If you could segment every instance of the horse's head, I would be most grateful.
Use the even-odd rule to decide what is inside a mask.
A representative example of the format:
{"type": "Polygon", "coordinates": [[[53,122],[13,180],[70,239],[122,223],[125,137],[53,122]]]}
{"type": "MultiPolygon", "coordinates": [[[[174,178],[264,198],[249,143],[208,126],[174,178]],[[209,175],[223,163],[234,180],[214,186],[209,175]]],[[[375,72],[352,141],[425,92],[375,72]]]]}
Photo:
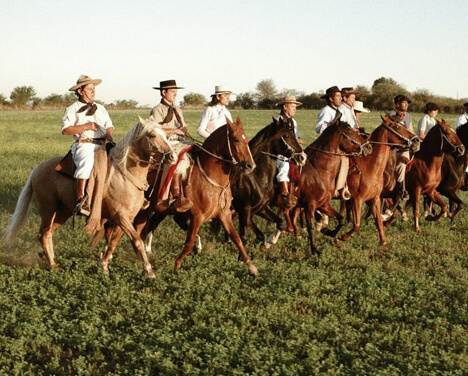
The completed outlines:
{"type": "Polygon", "coordinates": [[[335,119],[334,123],[338,130],[339,136],[339,149],[347,154],[355,154],[358,156],[365,155],[369,155],[372,151],[372,147],[368,141],[359,133],[352,128],[348,123],[339,121],[339,117],[337,120],[335,119]]]}
{"type": "Polygon", "coordinates": [[[465,148],[463,144],[457,134],[452,128],[444,119],[440,120],[436,119],[436,121],[440,129],[443,141],[442,142],[442,151],[450,152],[455,153],[460,156],[465,153],[465,148]]]}
{"type": "Polygon", "coordinates": [[[307,156],[298,142],[294,130],[294,124],[292,119],[285,120],[281,117],[278,119],[273,118],[273,122],[271,125],[273,128],[273,133],[270,140],[267,139],[264,141],[269,143],[271,147],[271,153],[277,155],[281,155],[294,161],[298,166],[304,166],[307,160],[307,156]]]}
{"type": "Polygon", "coordinates": [[[147,120],[140,119],[139,123],[141,127],[139,134],[135,139],[134,144],[134,150],[147,156],[151,157],[160,154],[164,160],[170,164],[175,164],[177,160],[177,155],[171,145],[168,141],[164,131],[161,128],[160,124],[159,124],[151,118],[147,120]]]}
{"type": "Polygon", "coordinates": [[[235,123],[226,118],[227,122],[227,150],[231,159],[233,164],[239,165],[241,169],[248,173],[252,172],[256,166],[249,148],[248,139],[246,135],[241,121],[239,116],[238,116],[235,123]]]}
{"type": "Polygon", "coordinates": [[[413,153],[417,152],[420,148],[421,143],[421,139],[403,125],[395,121],[396,120],[388,115],[384,116],[381,116],[382,122],[381,126],[388,130],[387,137],[387,142],[393,144],[402,148],[407,148],[413,153]]]}

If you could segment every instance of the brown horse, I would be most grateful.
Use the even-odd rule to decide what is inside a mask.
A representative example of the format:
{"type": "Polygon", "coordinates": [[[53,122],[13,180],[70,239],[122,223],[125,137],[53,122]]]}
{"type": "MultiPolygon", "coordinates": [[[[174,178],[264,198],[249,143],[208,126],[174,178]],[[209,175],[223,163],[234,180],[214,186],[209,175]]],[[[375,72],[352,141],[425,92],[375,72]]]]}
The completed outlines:
{"type": "Polygon", "coordinates": [[[409,147],[413,152],[419,149],[420,139],[402,125],[391,120],[388,116],[382,117],[382,124],[373,131],[368,139],[372,146],[372,154],[354,160],[355,166],[350,168],[347,180],[349,190],[351,194],[351,198],[347,203],[347,207],[351,208],[352,214],[353,225],[352,229],[340,238],[345,241],[360,229],[361,219],[361,207],[365,201],[371,208],[372,212],[378,231],[380,242],[383,246],[388,244],[385,237],[381,214],[381,203],[380,196],[383,188],[384,178],[383,174],[389,155],[391,146],[409,147]]]}
{"type": "MultiPolygon", "coordinates": [[[[370,152],[372,148],[364,139],[346,123],[340,121],[340,116],[337,116],[328,128],[309,146],[305,150],[309,160],[303,168],[298,186],[295,193],[298,199],[298,205],[294,210],[296,219],[301,207],[304,208],[309,239],[312,254],[320,254],[315,244],[315,227],[313,223],[315,211],[319,210],[323,213],[338,220],[338,226],[333,230],[324,229],[323,231],[326,235],[335,236],[344,224],[343,217],[331,206],[330,202],[335,191],[335,182],[340,166],[341,157],[345,155],[354,155],[359,156],[370,152]]],[[[298,232],[296,221],[292,223],[296,234],[298,232]]]]}
{"type": "Polygon", "coordinates": [[[414,219],[414,228],[416,232],[420,232],[419,221],[419,216],[420,212],[419,203],[421,195],[426,195],[429,199],[440,207],[440,213],[434,216],[430,216],[426,217],[427,220],[438,221],[447,211],[447,205],[444,203],[436,189],[441,181],[441,169],[444,153],[454,153],[460,156],[464,154],[465,148],[463,144],[455,132],[445,120],[440,121],[436,119],[437,123],[428,133],[423,142],[420,150],[415,154],[411,168],[407,172],[405,177],[406,185],[410,198],[406,205],[407,207],[412,202],[414,219]]]}
{"type": "MultiPolygon", "coordinates": [[[[201,147],[196,146],[192,154],[195,162],[192,166],[185,194],[193,203],[193,207],[185,213],[174,213],[173,209],[168,209],[158,206],[157,194],[150,197],[151,201],[149,208],[140,212],[135,221],[136,230],[142,231],[143,238],[151,234],[166,216],[173,215],[179,225],[187,231],[185,246],[175,262],[175,271],[180,268],[185,257],[192,249],[200,227],[205,222],[215,218],[220,220],[224,228],[239,250],[242,260],[247,266],[250,274],[254,276],[258,274],[257,269],[250,259],[245,250],[243,243],[234,227],[230,208],[232,199],[230,184],[230,175],[234,167],[238,166],[246,172],[253,171],[255,164],[248,146],[248,141],[241,121],[239,116],[234,124],[227,119],[227,124],[214,131],[205,141],[201,147]]],[[[113,231],[112,238],[107,247],[106,253],[103,259],[108,262],[120,238],[119,229],[113,231]]],[[[149,181],[150,185],[155,182],[149,181]]]]}
{"type": "MultiPolygon", "coordinates": [[[[170,160],[175,163],[177,157],[158,124],[151,122],[145,122],[141,120],[123,137],[111,151],[109,156],[110,166],[108,170],[102,197],[102,220],[108,218],[121,227],[129,237],[136,253],[141,259],[145,270],[150,278],[154,278],[154,273],[146,255],[143,242],[132,224],[134,218],[143,204],[144,198],[143,188],[146,184],[146,178],[150,157],[158,152],[168,155],[170,160]]],[[[58,267],[54,260],[53,239],[53,233],[60,226],[72,215],[76,202],[73,178],[55,171],[55,167],[60,161],[62,157],[55,157],[40,164],[33,170],[19,197],[15,211],[4,234],[7,244],[12,242],[24,225],[30,213],[30,208],[34,197],[36,201],[41,219],[41,223],[38,238],[44,250],[40,255],[46,260],[51,268],[58,267]]]]}

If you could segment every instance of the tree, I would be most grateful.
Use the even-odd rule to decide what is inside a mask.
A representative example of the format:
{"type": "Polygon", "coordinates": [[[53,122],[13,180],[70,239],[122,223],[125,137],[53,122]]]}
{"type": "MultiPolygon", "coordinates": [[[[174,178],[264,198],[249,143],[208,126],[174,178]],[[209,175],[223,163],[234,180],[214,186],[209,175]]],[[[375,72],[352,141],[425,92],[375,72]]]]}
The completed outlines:
{"type": "Polygon", "coordinates": [[[257,93],[255,94],[259,108],[265,109],[269,109],[273,108],[276,102],[277,98],[277,90],[275,85],[272,79],[266,79],[259,82],[256,87],[257,93]]]}
{"type": "Polygon", "coordinates": [[[358,93],[356,97],[356,99],[361,101],[365,103],[367,106],[369,98],[371,96],[371,92],[369,88],[367,86],[361,85],[357,85],[355,89],[358,93]]]}
{"type": "Polygon", "coordinates": [[[7,105],[8,103],[7,99],[6,98],[3,94],[0,94],[0,105],[7,105]]]}
{"type": "Polygon", "coordinates": [[[372,90],[374,90],[375,87],[380,84],[385,84],[398,85],[396,81],[395,80],[391,78],[382,77],[380,78],[375,80],[372,86],[372,90]]]}
{"type": "Polygon", "coordinates": [[[138,104],[138,101],[134,100],[115,100],[114,103],[115,108],[122,109],[133,109],[137,108],[138,104]]]}
{"type": "Polygon", "coordinates": [[[382,77],[374,81],[372,88],[372,94],[368,100],[373,108],[380,111],[389,110],[394,107],[394,97],[399,94],[409,95],[406,89],[398,84],[394,79],[382,77]]]}
{"type": "Polygon", "coordinates": [[[33,87],[29,86],[21,86],[23,87],[18,87],[14,88],[10,95],[11,102],[13,106],[17,106],[20,107],[28,105],[29,101],[30,103],[36,95],[36,93],[33,87]]]}
{"type": "Polygon", "coordinates": [[[243,109],[251,109],[255,108],[256,103],[253,94],[249,92],[245,92],[247,93],[239,93],[236,97],[236,99],[233,104],[234,107],[240,107],[243,109]]]}
{"type": "Polygon", "coordinates": [[[184,99],[183,104],[184,106],[201,107],[205,104],[206,100],[205,96],[201,94],[197,93],[188,93],[182,98],[184,99]]]}

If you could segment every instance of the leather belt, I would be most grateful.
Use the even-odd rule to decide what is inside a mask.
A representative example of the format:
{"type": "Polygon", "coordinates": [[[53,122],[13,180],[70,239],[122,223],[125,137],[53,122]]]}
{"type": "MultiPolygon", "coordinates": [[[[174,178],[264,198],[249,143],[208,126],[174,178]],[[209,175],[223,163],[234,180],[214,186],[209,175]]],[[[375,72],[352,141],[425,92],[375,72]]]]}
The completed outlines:
{"type": "Polygon", "coordinates": [[[82,138],[82,139],[75,141],[78,143],[91,143],[99,145],[104,145],[106,141],[106,139],[104,138],[82,138]]]}

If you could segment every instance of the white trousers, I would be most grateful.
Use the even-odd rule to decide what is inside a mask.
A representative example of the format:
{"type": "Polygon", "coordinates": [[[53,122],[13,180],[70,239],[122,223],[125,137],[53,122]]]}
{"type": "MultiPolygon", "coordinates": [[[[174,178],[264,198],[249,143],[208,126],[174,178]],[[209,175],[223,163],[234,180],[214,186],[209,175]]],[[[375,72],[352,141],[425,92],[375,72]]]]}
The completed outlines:
{"type": "Polygon", "coordinates": [[[77,169],[76,170],[74,176],[77,179],[89,179],[93,168],[94,162],[94,155],[96,150],[103,145],[98,145],[91,143],[74,143],[71,148],[72,155],[77,169]]]}
{"type": "Polygon", "coordinates": [[[286,162],[279,159],[277,159],[277,173],[276,178],[278,182],[288,182],[290,181],[289,176],[289,162],[286,162]]]}

